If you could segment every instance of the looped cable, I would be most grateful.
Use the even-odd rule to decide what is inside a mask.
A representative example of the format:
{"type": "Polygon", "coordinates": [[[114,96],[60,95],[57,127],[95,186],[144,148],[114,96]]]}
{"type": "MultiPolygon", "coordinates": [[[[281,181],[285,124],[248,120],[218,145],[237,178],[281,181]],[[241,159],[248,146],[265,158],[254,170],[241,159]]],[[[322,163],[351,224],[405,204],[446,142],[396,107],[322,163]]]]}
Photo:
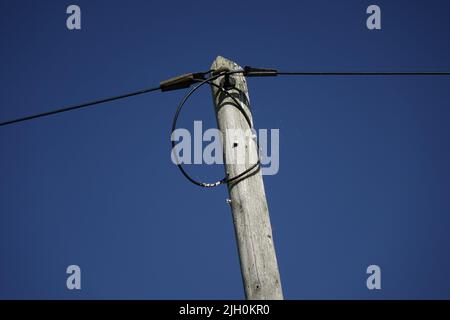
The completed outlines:
{"type": "Polygon", "coordinates": [[[180,102],[176,110],[172,125],[171,138],[171,142],[173,155],[176,160],[176,165],[184,176],[192,183],[198,186],[208,188],[219,186],[219,185],[235,181],[243,177],[251,172],[256,168],[259,168],[260,164],[259,153],[259,144],[256,140],[258,158],[257,162],[241,173],[233,177],[226,177],[213,183],[207,183],[198,181],[192,178],[186,171],[180,162],[176,153],[175,150],[176,145],[173,139],[173,134],[177,127],[177,122],[182,109],[189,98],[201,87],[207,83],[215,87],[232,99],[234,103],[233,105],[241,112],[249,126],[250,129],[253,129],[252,123],[248,114],[242,109],[241,104],[233,95],[221,86],[217,85],[213,81],[222,76],[228,76],[233,74],[244,73],[244,70],[228,71],[230,70],[222,70],[210,71],[211,76],[205,80],[197,79],[193,80],[199,83],[191,89],[183,98],[180,102]]]}

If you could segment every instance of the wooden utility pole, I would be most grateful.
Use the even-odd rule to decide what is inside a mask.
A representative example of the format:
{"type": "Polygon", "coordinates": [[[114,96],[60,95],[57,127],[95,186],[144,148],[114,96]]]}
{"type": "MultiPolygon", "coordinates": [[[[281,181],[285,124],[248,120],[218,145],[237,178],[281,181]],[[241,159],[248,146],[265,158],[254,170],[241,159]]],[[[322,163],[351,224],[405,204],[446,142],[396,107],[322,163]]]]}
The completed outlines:
{"type": "MultiPolygon", "coordinates": [[[[261,171],[256,168],[240,179],[228,183],[228,187],[235,231],[239,253],[242,276],[247,299],[283,299],[280,278],[274,246],[268,207],[265,194],[261,171]]],[[[252,117],[249,105],[248,89],[245,78],[242,74],[233,74],[232,88],[228,88],[228,92],[232,94],[240,104],[241,111],[236,105],[232,98],[222,92],[216,87],[212,85],[213,98],[218,125],[223,137],[223,148],[226,174],[230,178],[237,176],[253,165],[258,158],[258,152],[255,137],[248,138],[243,135],[236,135],[236,130],[249,131],[249,125],[242,112],[246,113],[252,122],[252,117]],[[239,161],[238,158],[242,159],[243,152],[245,155],[245,161],[239,161]]],[[[225,69],[232,70],[241,70],[242,68],[235,63],[222,57],[218,56],[212,65],[213,70],[225,69]]],[[[219,86],[223,85],[224,77],[220,77],[213,82],[219,86]]]]}

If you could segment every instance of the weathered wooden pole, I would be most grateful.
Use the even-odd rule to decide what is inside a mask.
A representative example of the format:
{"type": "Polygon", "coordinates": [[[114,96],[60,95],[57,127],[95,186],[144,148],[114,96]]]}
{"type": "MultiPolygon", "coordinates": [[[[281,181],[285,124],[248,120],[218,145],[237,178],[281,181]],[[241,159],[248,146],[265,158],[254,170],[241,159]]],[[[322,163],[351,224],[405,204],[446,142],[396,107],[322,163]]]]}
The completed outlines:
{"type": "MultiPolygon", "coordinates": [[[[256,168],[240,179],[228,183],[228,187],[235,231],[239,253],[242,276],[247,299],[283,299],[283,296],[273,239],[269,214],[261,171],[256,168]]],[[[223,137],[223,150],[225,162],[225,168],[227,176],[233,178],[251,167],[259,157],[255,138],[236,133],[249,131],[249,124],[242,112],[246,113],[252,122],[252,117],[249,105],[248,89],[245,78],[242,74],[234,74],[232,81],[233,87],[227,89],[240,103],[241,111],[236,105],[232,98],[222,92],[216,87],[212,85],[213,98],[218,125],[223,137]]],[[[220,56],[214,62],[211,69],[242,70],[239,65],[220,56]]],[[[223,86],[224,76],[214,80],[215,85],[223,86]]]]}

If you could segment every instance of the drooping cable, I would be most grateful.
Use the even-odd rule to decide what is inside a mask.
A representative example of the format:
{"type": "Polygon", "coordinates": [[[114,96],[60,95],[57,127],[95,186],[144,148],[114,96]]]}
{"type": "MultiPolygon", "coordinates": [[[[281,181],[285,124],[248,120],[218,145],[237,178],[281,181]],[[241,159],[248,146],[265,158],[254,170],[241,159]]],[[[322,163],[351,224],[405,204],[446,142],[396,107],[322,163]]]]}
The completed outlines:
{"type": "Polygon", "coordinates": [[[183,175],[192,183],[199,186],[208,188],[217,186],[221,184],[233,182],[244,177],[252,172],[260,165],[259,154],[259,144],[257,143],[258,160],[248,168],[234,177],[226,177],[213,183],[209,183],[198,181],[191,177],[184,168],[177,155],[176,148],[176,142],[173,138],[173,134],[177,128],[178,119],[182,109],[190,97],[201,87],[207,83],[215,87],[233,100],[233,105],[241,112],[249,126],[249,129],[253,129],[252,123],[249,117],[241,107],[241,104],[229,91],[213,82],[216,79],[220,77],[238,73],[242,73],[242,69],[237,71],[223,71],[208,78],[203,80],[197,80],[199,83],[184,96],[177,108],[172,123],[171,140],[172,152],[177,166],[183,175]]]}

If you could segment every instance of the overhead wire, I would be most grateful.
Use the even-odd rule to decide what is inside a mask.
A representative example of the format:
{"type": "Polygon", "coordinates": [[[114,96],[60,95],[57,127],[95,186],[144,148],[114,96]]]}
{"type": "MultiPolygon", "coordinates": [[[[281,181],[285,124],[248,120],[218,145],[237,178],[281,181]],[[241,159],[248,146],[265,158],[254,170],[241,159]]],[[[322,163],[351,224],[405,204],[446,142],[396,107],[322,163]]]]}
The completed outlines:
{"type": "Polygon", "coordinates": [[[446,76],[450,75],[450,72],[277,72],[277,75],[305,76],[446,76]]]}
{"type": "Polygon", "coordinates": [[[143,94],[160,90],[160,86],[157,87],[149,88],[136,91],[120,95],[102,99],[92,101],[76,105],[64,107],[54,110],[35,114],[3,122],[0,122],[0,126],[4,126],[22,122],[34,119],[52,115],[65,112],[97,105],[122,99],[128,98],[134,96],[141,95],[143,94]]]}
{"type": "Polygon", "coordinates": [[[187,92],[180,102],[177,108],[173,119],[171,137],[172,151],[177,163],[176,164],[184,176],[191,182],[196,185],[203,187],[214,187],[221,184],[233,182],[245,177],[260,166],[259,147],[257,140],[258,158],[257,162],[239,174],[233,177],[226,176],[225,178],[212,183],[205,183],[192,178],[182,166],[175,151],[176,144],[173,139],[173,134],[177,127],[177,122],[183,107],[191,96],[203,85],[208,84],[214,87],[233,100],[233,105],[239,110],[249,125],[249,129],[253,129],[252,121],[249,116],[243,109],[240,102],[227,90],[229,89],[217,84],[213,81],[221,77],[227,77],[237,74],[241,74],[246,77],[300,76],[449,76],[450,72],[377,72],[345,72],[333,71],[315,72],[299,71],[301,72],[279,71],[275,69],[258,68],[247,66],[241,69],[235,70],[221,69],[202,72],[184,74],[164,81],[160,82],[159,86],[144,89],[119,95],[61,108],[49,111],[26,116],[2,122],[0,122],[0,127],[23,122],[34,119],[93,106],[148,93],[160,90],[162,92],[187,88],[196,85],[187,92]]]}

